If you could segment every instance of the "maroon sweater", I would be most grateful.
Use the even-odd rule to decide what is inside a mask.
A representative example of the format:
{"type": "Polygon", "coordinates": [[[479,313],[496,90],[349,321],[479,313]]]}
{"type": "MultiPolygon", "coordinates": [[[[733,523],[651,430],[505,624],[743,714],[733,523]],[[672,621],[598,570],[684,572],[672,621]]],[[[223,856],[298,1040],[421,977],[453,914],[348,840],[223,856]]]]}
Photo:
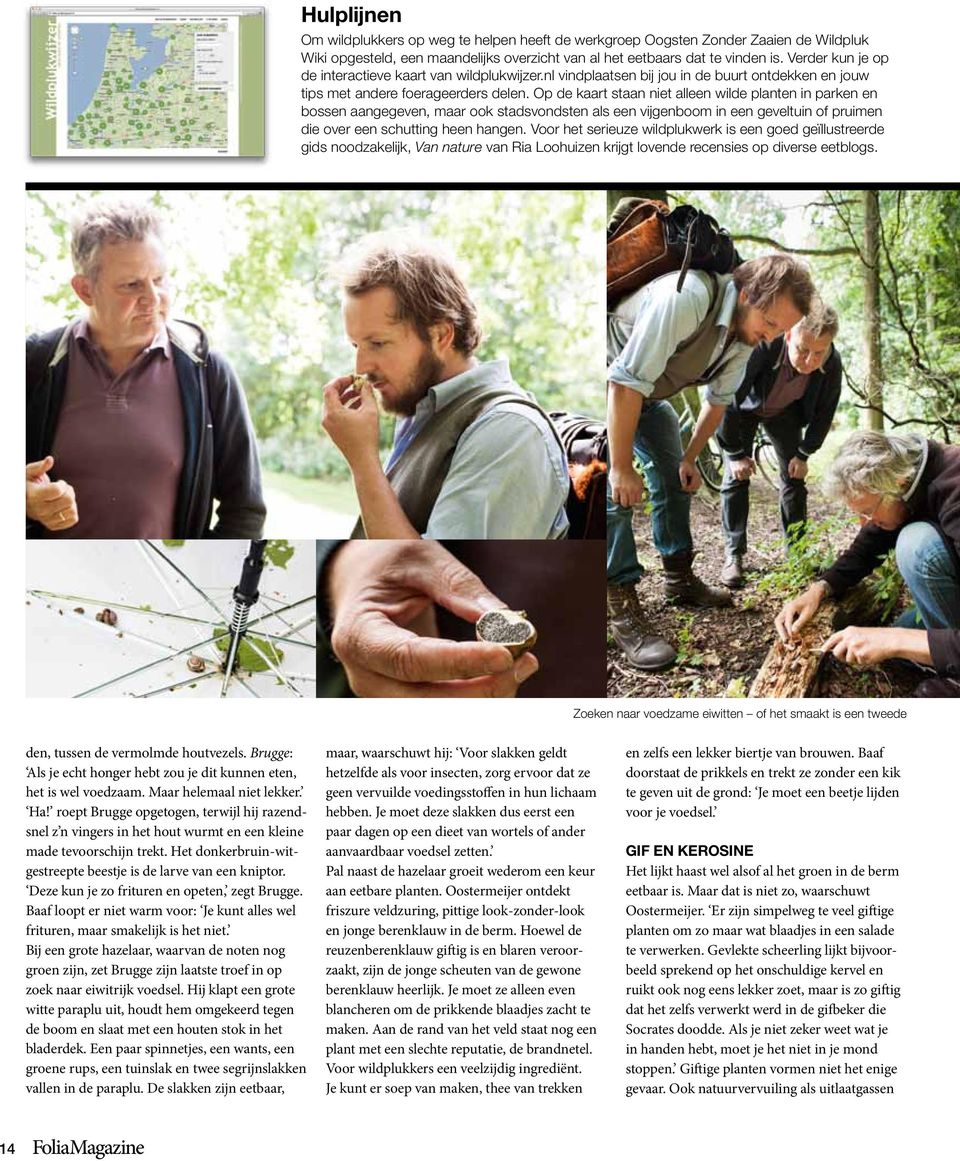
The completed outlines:
{"type": "MultiPolygon", "coordinates": [[[[925,521],[935,526],[953,559],[957,575],[960,580],[960,446],[944,445],[931,440],[926,464],[917,487],[908,503],[908,522],[925,521]]],[[[888,531],[869,523],[861,529],[851,545],[821,577],[838,596],[872,572],[896,544],[901,529],[888,531]]],[[[927,630],[932,661],[937,672],[960,677],[960,625],[947,629],[927,630]]]]}

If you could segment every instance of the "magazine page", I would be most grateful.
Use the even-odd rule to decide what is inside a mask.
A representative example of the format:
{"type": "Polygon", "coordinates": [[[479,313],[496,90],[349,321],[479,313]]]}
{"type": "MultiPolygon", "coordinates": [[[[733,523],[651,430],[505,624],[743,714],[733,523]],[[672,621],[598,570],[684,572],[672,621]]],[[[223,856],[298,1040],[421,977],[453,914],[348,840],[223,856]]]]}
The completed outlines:
{"type": "Polygon", "coordinates": [[[5,790],[0,1155],[180,1159],[589,1156],[651,1151],[686,1159],[945,1156],[950,1150],[953,945],[949,916],[957,738],[949,700],[960,696],[960,483],[955,165],[942,133],[950,109],[949,28],[870,7],[629,12],[614,8],[293,5],[34,6],[13,64],[20,139],[7,188],[8,338],[26,337],[24,536],[7,483],[6,523],[15,533],[4,595],[22,613],[9,637],[5,790]]]}

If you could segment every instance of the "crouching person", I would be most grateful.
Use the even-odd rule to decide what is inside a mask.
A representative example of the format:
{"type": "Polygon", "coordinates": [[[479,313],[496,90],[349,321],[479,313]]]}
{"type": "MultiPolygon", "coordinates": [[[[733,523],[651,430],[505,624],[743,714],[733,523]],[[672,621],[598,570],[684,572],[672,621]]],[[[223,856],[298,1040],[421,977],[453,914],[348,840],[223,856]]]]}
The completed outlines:
{"type": "Polygon", "coordinates": [[[867,667],[895,657],[932,668],[937,673],[919,684],[916,694],[922,697],[960,697],[960,447],[944,445],[917,435],[900,436],[861,431],[846,440],[831,468],[829,486],[861,521],[861,531],[835,564],[798,597],[786,604],[774,621],[782,640],[789,641],[812,618],[826,596],[839,596],[871,573],[893,547],[899,569],[916,605],[895,626],[876,628],[849,627],[832,635],[823,648],[845,663],[867,667]]]}

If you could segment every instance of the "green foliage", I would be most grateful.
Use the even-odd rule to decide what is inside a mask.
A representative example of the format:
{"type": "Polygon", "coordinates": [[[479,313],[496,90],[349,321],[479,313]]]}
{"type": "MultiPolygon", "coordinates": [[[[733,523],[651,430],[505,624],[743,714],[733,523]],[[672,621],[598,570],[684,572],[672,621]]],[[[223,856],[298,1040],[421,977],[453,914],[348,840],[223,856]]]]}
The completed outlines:
{"type": "MultiPolygon", "coordinates": [[[[887,427],[903,424],[924,429],[938,438],[955,439],[960,426],[960,308],[956,294],[960,270],[960,251],[956,242],[960,231],[960,191],[950,190],[880,190],[880,306],[881,362],[885,410],[890,418],[887,427]]],[[[848,376],[845,410],[855,423],[859,387],[863,380],[863,350],[857,340],[863,313],[863,216],[858,191],[828,191],[812,220],[821,246],[844,244],[859,251],[854,256],[825,260],[816,267],[818,282],[839,311],[844,334],[843,349],[848,376]]]]}
{"type": "Polygon", "coordinates": [[[277,568],[285,569],[295,553],[296,549],[285,539],[270,539],[264,549],[264,555],[268,562],[277,568]]]}
{"type": "MultiPolygon", "coordinates": [[[[788,529],[789,544],[788,553],[778,566],[763,576],[756,584],[756,595],[769,595],[780,601],[787,601],[797,596],[833,564],[837,554],[834,544],[842,540],[842,534],[850,522],[843,517],[835,516],[808,525],[805,532],[799,524],[788,529]]],[[[903,588],[903,580],[896,566],[895,554],[892,550],[883,561],[863,583],[870,590],[871,606],[875,611],[878,623],[886,623],[899,604],[903,588]]],[[[744,608],[750,607],[745,600],[744,608]]]]}
{"type": "Polygon", "coordinates": [[[279,433],[267,437],[260,442],[261,463],[265,470],[290,474],[301,477],[348,481],[352,478],[349,467],[339,450],[328,440],[305,436],[285,436],[279,433]]]}
{"type": "MultiPolygon", "coordinates": [[[[777,238],[780,234],[787,214],[783,206],[771,200],[767,192],[763,190],[738,189],[734,190],[691,190],[675,191],[670,194],[671,204],[691,204],[715,217],[721,227],[726,228],[733,236],[748,234],[777,238]]],[[[737,249],[745,259],[769,251],[769,247],[757,242],[737,240],[737,249]]]]}
{"type": "MultiPolygon", "coordinates": [[[[253,633],[246,633],[238,645],[236,665],[250,673],[264,672],[278,666],[283,661],[284,651],[274,643],[253,633]]],[[[214,639],[214,645],[226,658],[231,640],[227,625],[219,626],[214,639]]]]}
{"type": "Polygon", "coordinates": [[[704,662],[704,656],[700,651],[694,639],[694,614],[687,612],[677,611],[675,619],[676,626],[675,633],[677,660],[677,664],[683,666],[700,667],[704,662]]]}
{"type": "Polygon", "coordinates": [[[890,551],[881,564],[863,583],[869,588],[875,606],[877,619],[880,624],[886,624],[899,604],[903,589],[903,579],[896,565],[895,551],[890,551]]]}
{"type": "Polygon", "coordinates": [[[788,530],[788,551],[778,565],[764,575],[756,584],[756,592],[760,595],[769,595],[784,601],[791,599],[806,589],[822,572],[833,564],[836,554],[833,545],[841,531],[848,527],[850,522],[838,515],[821,521],[809,522],[805,529],[800,525],[792,525],[788,530]]]}

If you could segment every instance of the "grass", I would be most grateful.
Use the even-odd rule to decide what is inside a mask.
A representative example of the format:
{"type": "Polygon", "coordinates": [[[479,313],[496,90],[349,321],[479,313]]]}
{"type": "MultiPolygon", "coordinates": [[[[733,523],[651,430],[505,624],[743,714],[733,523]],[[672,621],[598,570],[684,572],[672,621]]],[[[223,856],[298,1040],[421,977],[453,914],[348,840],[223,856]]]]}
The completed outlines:
{"type": "Polygon", "coordinates": [[[336,481],[304,478],[272,471],[263,471],[263,483],[267,488],[276,490],[299,502],[313,505],[331,512],[347,515],[357,512],[357,504],[352,481],[336,481]]]}

